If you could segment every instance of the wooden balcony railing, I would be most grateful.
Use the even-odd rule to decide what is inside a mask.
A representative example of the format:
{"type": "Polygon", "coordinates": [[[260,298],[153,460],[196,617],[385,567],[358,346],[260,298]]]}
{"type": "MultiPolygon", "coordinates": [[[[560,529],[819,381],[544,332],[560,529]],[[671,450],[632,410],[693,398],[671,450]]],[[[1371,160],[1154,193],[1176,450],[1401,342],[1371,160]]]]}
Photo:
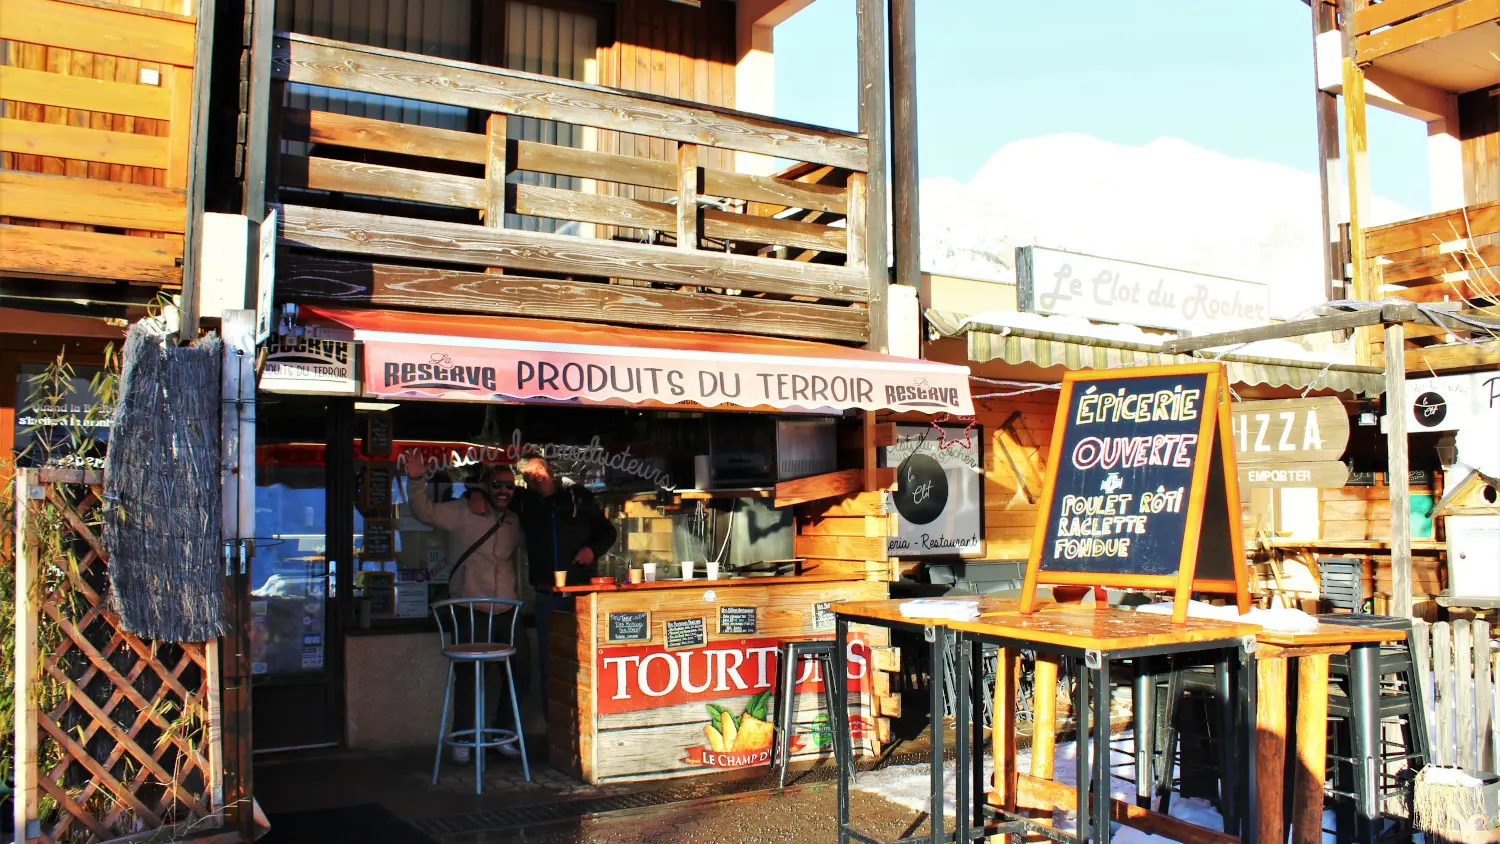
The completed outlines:
{"type": "Polygon", "coordinates": [[[1353,16],[1350,33],[1354,40],[1356,62],[1365,64],[1402,50],[1466,29],[1500,19],[1500,4],[1493,0],[1384,0],[1358,8],[1353,16]]]}
{"type": "MultiPolygon", "coordinates": [[[[1363,233],[1370,266],[1361,298],[1376,299],[1392,297],[1437,306],[1466,317],[1494,322],[1500,317],[1500,202],[1492,202],[1368,229],[1363,233]]],[[[1494,334],[1486,330],[1441,329],[1435,326],[1410,325],[1406,327],[1408,372],[1500,364],[1500,345],[1493,345],[1494,334]],[[1463,342],[1460,338],[1490,345],[1490,350],[1463,342]]]]}
{"type": "Polygon", "coordinates": [[[277,41],[276,78],[287,83],[465,107],[476,131],[434,128],[314,109],[283,109],[280,121],[280,171],[274,175],[283,221],[279,293],[297,299],[568,318],[667,327],[685,327],[861,342],[868,338],[865,184],[869,147],[860,136],[540,76],[299,35],[281,35],[277,41]],[[505,137],[507,120],[514,115],[666,140],[666,161],[505,137]],[[800,160],[813,168],[792,178],[759,176],[702,166],[712,148],[800,160]],[[507,214],[571,223],[556,232],[506,228],[507,214]],[[516,174],[550,174],[579,189],[546,186],[516,174]]]}
{"type": "Polygon", "coordinates": [[[5,0],[0,19],[4,61],[0,71],[0,273],[65,279],[118,280],[175,287],[181,280],[191,142],[192,81],[196,47],[193,17],[102,3],[81,4],[51,0],[5,0]]]}

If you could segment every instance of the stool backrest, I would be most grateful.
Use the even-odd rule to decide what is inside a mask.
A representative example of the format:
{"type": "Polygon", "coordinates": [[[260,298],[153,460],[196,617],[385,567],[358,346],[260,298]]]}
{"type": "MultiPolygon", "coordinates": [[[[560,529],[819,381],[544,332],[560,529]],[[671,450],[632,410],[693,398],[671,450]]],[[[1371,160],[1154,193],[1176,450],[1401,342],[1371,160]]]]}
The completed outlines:
{"type": "Polygon", "coordinates": [[[1331,609],[1346,609],[1359,614],[1363,608],[1363,560],[1358,557],[1319,557],[1318,562],[1321,596],[1331,609]]]}
{"type": "Polygon", "coordinates": [[[513,646],[521,601],[494,597],[448,599],[434,603],[431,608],[439,629],[442,647],[478,644],[501,644],[513,646]],[[505,639],[496,638],[497,633],[506,632],[505,639]]]}

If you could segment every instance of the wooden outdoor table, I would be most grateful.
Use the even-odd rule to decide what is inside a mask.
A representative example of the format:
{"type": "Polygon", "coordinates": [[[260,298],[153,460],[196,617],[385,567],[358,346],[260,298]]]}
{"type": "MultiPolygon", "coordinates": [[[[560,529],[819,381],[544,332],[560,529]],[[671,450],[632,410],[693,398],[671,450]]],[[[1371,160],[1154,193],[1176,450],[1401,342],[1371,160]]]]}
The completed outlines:
{"type": "Polygon", "coordinates": [[[1323,622],[1316,632],[1295,634],[1263,631],[1255,636],[1259,699],[1256,711],[1256,778],[1259,783],[1257,806],[1258,839],[1265,842],[1285,840],[1284,797],[1287,723],[1290,703],[1287,696],[1288,660],[1296,660],[1299,692],[1296,713],[1296,765],[1293,785],[1292,844],[1318,844],[1322,839],[1323,791],[1326,776],[1329,655],[1347,653],[1353,648],[1378,648],[1381,644],[1406,638],[1403,630],[1323,622]]]}

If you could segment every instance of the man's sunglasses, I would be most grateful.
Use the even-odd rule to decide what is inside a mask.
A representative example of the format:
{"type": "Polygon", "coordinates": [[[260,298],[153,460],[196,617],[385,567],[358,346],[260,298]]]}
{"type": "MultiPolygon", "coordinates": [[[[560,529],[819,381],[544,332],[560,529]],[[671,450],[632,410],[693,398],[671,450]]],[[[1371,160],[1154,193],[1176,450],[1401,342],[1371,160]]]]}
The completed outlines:
{"type": "Polygon", "coordinates": [[[493,490],[513,490],[516,488],[516,484],[512,481],[501,481],[497,480],[490,483],[490,488],[493,490]]]}

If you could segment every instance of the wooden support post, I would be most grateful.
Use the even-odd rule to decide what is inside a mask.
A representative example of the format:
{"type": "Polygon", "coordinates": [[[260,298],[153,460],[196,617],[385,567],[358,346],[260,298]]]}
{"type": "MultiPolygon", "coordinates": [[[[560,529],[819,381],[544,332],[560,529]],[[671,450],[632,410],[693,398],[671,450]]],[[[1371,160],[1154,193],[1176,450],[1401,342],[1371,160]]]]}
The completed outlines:
{"type": "Polygon", "coordinates": [[[1054,776],[1054,758],[1056,738],[1057,700],[1057,688],[1059,672],[1058,658],[1054,655],[1038,654],[1036,658],[1033,688],[1033,730],[1030,773],[1033,778],[1050,779],[1054,776]]]}
{"type": "Polygon", "coordinates": [[[255,532],[254,490],[255,394],[254,361],[255,312],[247,310],[224,311],[221,331],[224,341],[221,396],[221,454],[222,536],[225,541],[225,618],[227,633],[219,648],[222,784],[226,826],[239,832],[243,840],[251,840],[254,826],[251,700],[251,658],[248,560],[251,550],[243,545],[255,532]]]}
{"type": "Polygon", "coordinates": [[[863,269],[867,267],[868,251],[867,236],[868,232],[867,207],[867,177],[865,173],[854,172],[849,174],[847,186],[846,248],[846,266],[852,269],[863,269]]]}
{"type": "MultiPolygon", "coordinates": [[[[1353,284],[1352,297],[1364,301],[1375,300],[1363,229],[1362,216],[1371,210],[1364,75],[1350,56],[1343,59],[1343,88],[1344,92],[1346,148],[1349,194],[1349,233],[1353,284]]],[[[1373,329],[1362,329],[1356,351],[1358,363],[1368,364],[1372,358],[1371,349],[1375,335],[1373,329]]]]}
{"type": "Polygon", "coordinates": [[[1284,776],[1287,730],[1287,658],[1265,658],[1255,662],[1258,673],[1256,741],[1256,754],[1258,805],[1253,809],[1258,827],[1257,841],[1284,841],[1284,776]]]}
{"type": "MultiPolygon", "coordinates": [[[[1318,89],[1315,80],[1314,89],[1317,121],[1318,163],[1321,186],[1325,288],[1327,300],[1346,299],[1343,252],[1338,232],[1335,198],[1340,190],[1339,166],[1340,162],[1338,96],[1318,89]]],[[[1312,0],[1311,7],[1314,42],[1323,33],[1338,30],[1336,6],[1325,0],[1312,0]]]]}
{"type": "Polygon", "coordinates": [[[486,189],[484,215],[484,225],[493,228],[505,227],[506,200],[506,180],[508,172],[506,127],[508,117],[504,114],[492,113],[486,122],[486,154],[485,175],[486,189]]]}
{"type": "Polygon", "coordinates": [[[868,346],[872,351],[887,352],[889,347],[886,288],[889,282],[887,246],[888,226],[886,167],[887,149],[886,132],[885,41],[879,0],[857,0],[857,49],[859,69],[859,131],[868,141],[868,173],[866,181],[865,265],[869,278],[868,304],[870,336],[868,346]]]}
{"type": "Polygon", "coordinates": [[[35,690],[36,674],[39,666],[37,628],[40,615],[39,592],[36,586],[37,564],[36,555],[28,536],[28,520],[33,507],[27,490],[36,476],[32,470],[18,469],[15,474],[15,575],[14,714],[15,767],[14,773],[14,826],[17,843],[35,840],[27,835],[30,822],[38,817],[39,790],[38,749],[38,714],[35,690]]]}
{"type": "Polygon", "coordinates": [[[1327,710],[1328,706],[1329,654],[1315,654],[1301,657],[1298,661],[1298,681],[1299,697],[1296,726],[1298,763],[1296,767],[1293,787],[1292,844],[1319,844],[1322,840],[1323,805],[1327,755],[1327,710]]]}
{"type": "Polygon", "coordinates": [[[683,143],[678,146],[677,162],[678,178],[677,232],[677,248],[692,250],[698,249],[701,214],[698,203],[700,192],[701,171],[698,165],[698,145],[683,143]]]}
{"type": "Polygon", "coordinates": [[[893,221],[895,283],[917,287],[919,307],[922,311],[931,306],[930,285],[923,280],[920,264],[920,185],[918,161],[916,45],[916,0],[888,0],[889,19],[891,112],[891,182],[893,221]]]}
{"type": "Polygon", "coordinates": [[[1015,812],[1018,795],[1017,787],[1018,775],[1016,760],[1015,726],[1017,683],[1019,676],[1019,652],[1002,648],[997,653],[992,712],[993,722],[991,748],[994,767],[994,786],[996,794],[996,805],[1005,811],[1015,812]]]}
{"type": "Polygon", "coordinates": [[[1412,564],[1409,492],[1409,472],[1404,354],[1404,323],[1394,322],[1385,327],[1384,336],[1385,384],[1387,413],[1386,424],[1391,515],[1391,560],[1392,588],[1391,614],[1400,618],[1410,618],[1412,610],[1412,564]]]}

